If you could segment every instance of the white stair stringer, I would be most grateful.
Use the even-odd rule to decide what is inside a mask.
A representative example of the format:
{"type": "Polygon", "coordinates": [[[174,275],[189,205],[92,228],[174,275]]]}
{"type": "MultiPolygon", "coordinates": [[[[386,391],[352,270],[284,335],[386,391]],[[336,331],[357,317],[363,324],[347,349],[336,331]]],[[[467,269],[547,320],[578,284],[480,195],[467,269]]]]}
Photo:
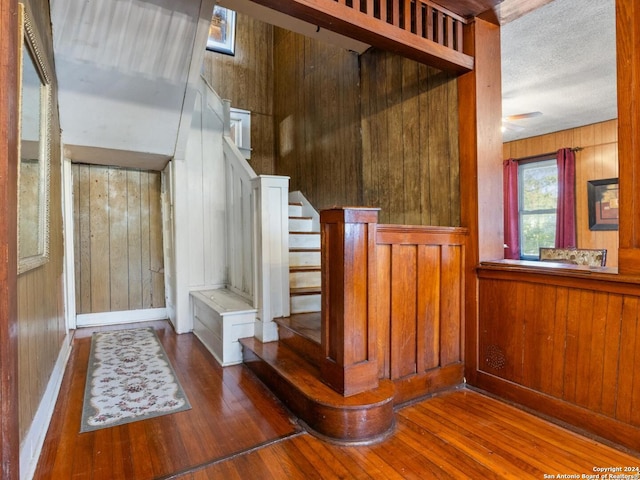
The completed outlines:
{"type": "Polygon", "coordinates": [[[289,214],[289,248],[290,310],[291,314],[301,313],[320,312],[321,308],[320,232],[313,229],[317,224],[317,215],[315,211],[309,212],[310,206],[304,198],[306,205],[296,199],[292,201],[290,195],[289,214]]]}

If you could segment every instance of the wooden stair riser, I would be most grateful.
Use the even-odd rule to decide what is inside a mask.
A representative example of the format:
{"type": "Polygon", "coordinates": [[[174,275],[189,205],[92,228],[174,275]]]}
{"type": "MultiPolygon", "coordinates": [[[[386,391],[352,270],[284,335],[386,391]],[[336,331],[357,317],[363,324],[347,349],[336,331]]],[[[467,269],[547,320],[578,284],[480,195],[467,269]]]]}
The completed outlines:
{"type": "Polygon", "coordinates": [[[302,215],[302,205],[300,204],[294,204],[290,203],[288,206],[288,216],[291,217],[301,217],[302,215]]]}
{"type": "Polygon", "coordinates": [[[288,325],[286,321],[275,320],[278,324],[279,334],[279,342],[285,345],[296,353],[302,357],[312,365],[319,366],[322,359],[323,355],[320,343],[311,339],[304,334],[304,328],[296,329],[295,325],[288,325]]]}
{"type": "Polygon", "coordinates": [[[320,381],[317,369],[287,347],[276,342],[264,344],[252,338],[242,339],[244,362],[277,397],[315,433],[325,438],[344,443],[371,443],[382,440],[393,431],[394,423],[393,398],[394,387],[391,381],[383,380],[376,390],[345,398],[320,381]]]}
{"type": "Polygon", "coordinates": [[[316,266],[320,267],[321,263],[321,254],[319,250],[290,250],[289,255],[289,263],[290,267],[309,266],[316,266]]]}
{"type": "Polygon", "coordinates": [[[290,306],[291,314],[305,313],[312,312],[317,312],[321,311],[321,293],[316,294],[296,295],[291,295],[291,304],[290,306]]]}
{"type": "Polygon", "coordinates": [[[321,240],[319,231],[313,232],[313,221],[311,216],[304,216],[302,203],[292,202],[289,206],[289,264],[290,272],[289,276],[290,284],[290,314],[317,312],[321,312],[321,257],[320,246],[321,240]]]}
{"type": "Polygon", "coordinates": [[[313,224],[311,217],[289,217],[288,224],[289,232],[312,232],[313,224]]]}
{"type": "Polygon", "coordinates": [[[290,233],[289,238],[289,247],[292,249],[298,249],[302,248],[313,249],[320,249],[320,234],[316,232],[312,232],[310,233],[290,233]]]}
{"type": "Polygon", "coordinates": [[[321,273],[319,269],[309,270],[295,270],[291,269],[289,274],[290,280],[290,288],[318,287],[319,288],[321,284],[321,273]]]}

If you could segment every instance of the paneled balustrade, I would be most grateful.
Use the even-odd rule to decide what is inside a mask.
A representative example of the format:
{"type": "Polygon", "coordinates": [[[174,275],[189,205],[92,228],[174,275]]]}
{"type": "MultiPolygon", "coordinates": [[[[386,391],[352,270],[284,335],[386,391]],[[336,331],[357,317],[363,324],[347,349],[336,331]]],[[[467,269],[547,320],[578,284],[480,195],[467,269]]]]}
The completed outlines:
{"type": "Polygon", "coordinates": [[[375,388],[379,379],[391,379],[396,386],[395,401],[399,403],[463,382],[462,323],[464,316],[465,250],[468,233],[464,228],[391,225],[377,225],[378,210],[363,208],[338,208],[321,212],[323,291],[322,348],[326,358],[321,368],[324,380],[346,396],[375,388]]]}

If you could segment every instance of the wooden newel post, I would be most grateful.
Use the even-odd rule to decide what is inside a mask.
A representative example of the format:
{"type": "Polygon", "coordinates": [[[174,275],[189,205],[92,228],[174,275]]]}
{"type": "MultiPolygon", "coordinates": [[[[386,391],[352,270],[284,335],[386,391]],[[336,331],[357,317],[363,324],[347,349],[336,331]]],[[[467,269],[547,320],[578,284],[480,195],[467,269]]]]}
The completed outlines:
{"type": "Polygon", "coordinates": [[[322,283],[322,348],[325,357],[321,365],[322,380],[344,396],[352,395],[376,388],[378,384],[378,368],[376,358],[376,332],[373,313],[374,303],[370,296],[375,290],[375,236],[379,209],[369,208],[346,207],[321,211],[320,215],[321,227],[322,283]]]}

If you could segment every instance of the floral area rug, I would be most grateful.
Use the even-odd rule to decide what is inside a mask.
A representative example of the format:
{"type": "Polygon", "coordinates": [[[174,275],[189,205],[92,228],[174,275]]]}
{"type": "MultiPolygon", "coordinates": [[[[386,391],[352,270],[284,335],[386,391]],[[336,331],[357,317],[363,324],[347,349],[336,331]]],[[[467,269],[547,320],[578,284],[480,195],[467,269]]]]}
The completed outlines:
{"type": "Polygon", "coordinates": [[[191,407],[162,347],[153,328],[144,328],[94,333],[92,338],[83,409],[81,433],[190,409],[191,407]]]}

